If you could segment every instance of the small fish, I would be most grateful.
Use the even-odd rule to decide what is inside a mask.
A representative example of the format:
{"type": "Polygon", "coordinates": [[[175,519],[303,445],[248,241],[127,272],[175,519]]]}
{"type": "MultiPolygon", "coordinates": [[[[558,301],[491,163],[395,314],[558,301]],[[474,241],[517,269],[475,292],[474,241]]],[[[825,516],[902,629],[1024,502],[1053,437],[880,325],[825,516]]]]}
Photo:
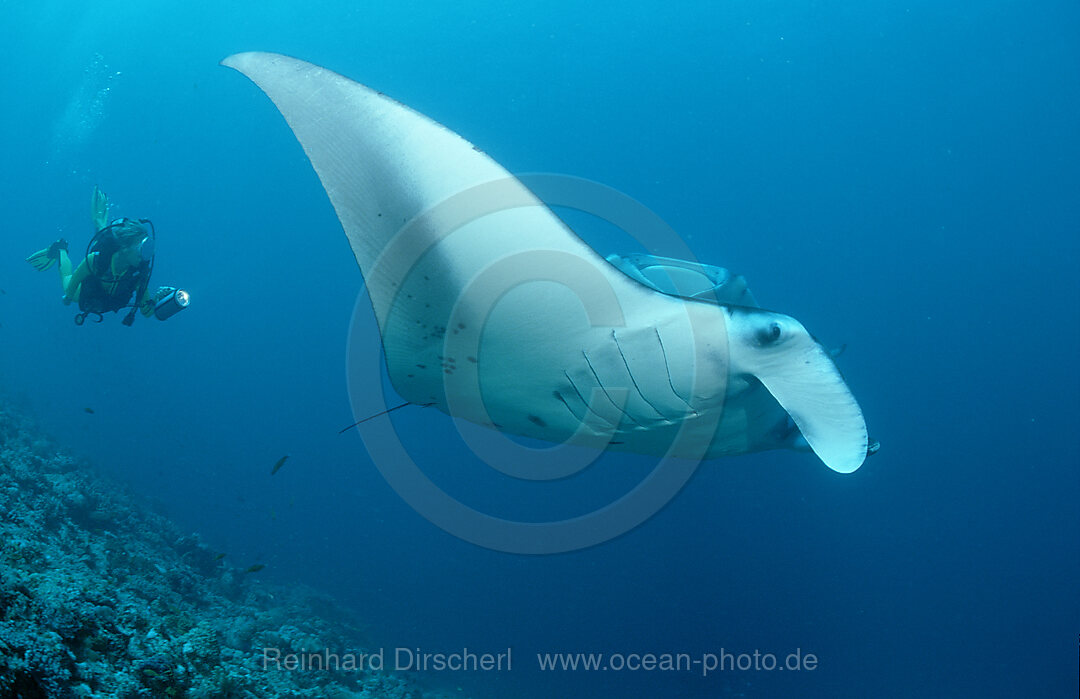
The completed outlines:
{"type": "Polygon", "coordinates": [[[213,558],[214,562],[220,561],[224,559],[226,555],[226,553],[217,553],[213,558]]]}
{"type": "Polygon", "coordinates": [[[274,465],[272,469],[271,474],[272,475],[276,474],[281,468],[289,457],[288,454],[279,459],[274,465]]]}
{"type": "Polygon", "coordinates": [[[248,568],[243,572],[248,573],[256,573],[262,571],[266,566],[262,564],[254,564],[248,568]]]}
{"type": "Polygon", "coordinates": [[[84,412],[88,414],[93,414],[95,413],[94,409],[93,409],[89,407],[84,407],[84,412]]]}

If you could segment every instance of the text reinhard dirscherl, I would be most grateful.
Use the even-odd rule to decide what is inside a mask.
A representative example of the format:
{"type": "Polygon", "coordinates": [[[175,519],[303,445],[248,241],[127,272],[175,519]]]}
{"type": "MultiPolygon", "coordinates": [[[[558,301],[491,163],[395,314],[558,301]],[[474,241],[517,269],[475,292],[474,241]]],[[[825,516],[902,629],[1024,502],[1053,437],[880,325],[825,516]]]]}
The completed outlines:
{"type": "Polygon", "coordinates": [[[318,652],[292,652],[284,653],[279,648],[262,648],[262,666],[264,670],[353,672],[376,671],[416,671],[423,672],[436,671],[512,671],[512,652],[510,648],[497,653],[486,652],[478,653],[465,648],[452,652],[425,652],[418,648],[397,647],[388,651],[382,648],[369,653],[344,652],[339,654],[326,649],[318,652]]]}

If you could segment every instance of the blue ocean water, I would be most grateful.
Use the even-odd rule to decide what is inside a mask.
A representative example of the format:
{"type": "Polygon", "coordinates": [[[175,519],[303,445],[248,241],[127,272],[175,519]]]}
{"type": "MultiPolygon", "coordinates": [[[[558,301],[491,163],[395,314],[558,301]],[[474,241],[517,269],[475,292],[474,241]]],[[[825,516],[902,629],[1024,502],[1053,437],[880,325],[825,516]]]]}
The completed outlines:
{"type": "MultiPolygon", "coordinates": [[[[0,264],[0,388],[32,408],[49,430],[236,561],[266,563],[266,576],[320,586],[359,610],[380,645],[442,650],[514,651],[509,672],[428,673],[425,682],[477,696],[1068,696],[1075,692],[1080,611],[1080,458],[1075,425],[1080,413],[1078,248],[1080,244],[1080,10],[1074,2],[875,2],[617,4],[460,2],[2,3],[3,189],[9,213],[0,264]],[[252,84],[217,61],[247,49],[275,51],[318,63],[384,92],[460,132],[512,171],[560,173],[602,182],[643,203],[676,230],[699,258],[744,273],[762,305],[799,317],[826,345],[848,345],[839,363],[883,449],[852,476],[835,475],[809,454],[772,452],[706,463],[673,501],[643,526],[597,547],[553,556],[520,556],[481,549],[438,529],[405,504],[381,477],[356,433],[337,434],[354,419],[345,385],[347,338],[355,306],[367,310],[361,277],[323,189],[279,113],[252,84]],[[38,275],[22,258],[62,234],[78,252],[91,236],[87,203],[94,183],[108,191],[119,215],[152,218],[159,234],[155,281],[190,288],[193,307],[173,320],[74,327],[53,272],[38,275]],[[546,652],[719,654],[814,653],[817,669],[794,672],[542,672],[535,655],[546,652]],[[286,452],[291,460],[272,478],[269,469],[286,452]]],[[[410,408],[396,413],[397,431],[441,486],[487,513],[541,520],[599,507],[648,473],[649,459],[611,454],[582,477],[554,484],[514,483],[485,471],[440,412],[410,408]]],[[[581,236],[605,254],[627,241],[581,218],[581,236]]]]}

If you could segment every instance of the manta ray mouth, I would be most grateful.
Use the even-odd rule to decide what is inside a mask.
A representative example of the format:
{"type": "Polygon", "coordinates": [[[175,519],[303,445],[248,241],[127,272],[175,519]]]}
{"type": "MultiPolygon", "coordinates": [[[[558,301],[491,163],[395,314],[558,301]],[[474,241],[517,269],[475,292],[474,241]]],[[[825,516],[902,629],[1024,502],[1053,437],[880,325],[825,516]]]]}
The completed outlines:
{"type": "Polygon", "coordinates": [[[811,449],[829,468],[840,473],[851,473],[860,467],[868,454],[868,436],[862,412],[830,355],[795,319],[775,313],[754,309],[731,309],[728,314],[733,327],[731,353],[734,365],[757,378],[788,414],[811,449]]]}

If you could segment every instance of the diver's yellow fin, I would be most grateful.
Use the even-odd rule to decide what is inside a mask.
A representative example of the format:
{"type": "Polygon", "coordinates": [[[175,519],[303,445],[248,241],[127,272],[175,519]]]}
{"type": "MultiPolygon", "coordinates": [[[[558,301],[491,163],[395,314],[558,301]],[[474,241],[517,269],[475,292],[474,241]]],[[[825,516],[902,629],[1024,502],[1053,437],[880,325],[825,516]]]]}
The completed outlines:
{"type": "Polygon", "coordinates": [[[107,225],[108,219],[108,199],[106,194],[95,184],[91,200],[91,216],[96,232],[102,229],[107,225]]]}
{"type": "Polygon", "coordinates": [[[61,270],[62,274],[70,274],[70,262],[65,254],[62,258],[61,254],[66,252],[68,248],[68,244],[66,240],[60,238],[45,249],[35,252],[26,259],[36,270],[43,271],[48,269],[57,261],[61,261],[61,270]]]}
{"type": "Polygon", "coordinates": [[[29,256],[26,261],[39,271],[44,271],[51,267],[56,260],[56,258],[50,256],[50,252],[48,248],[36,252],[29,256]]]}

